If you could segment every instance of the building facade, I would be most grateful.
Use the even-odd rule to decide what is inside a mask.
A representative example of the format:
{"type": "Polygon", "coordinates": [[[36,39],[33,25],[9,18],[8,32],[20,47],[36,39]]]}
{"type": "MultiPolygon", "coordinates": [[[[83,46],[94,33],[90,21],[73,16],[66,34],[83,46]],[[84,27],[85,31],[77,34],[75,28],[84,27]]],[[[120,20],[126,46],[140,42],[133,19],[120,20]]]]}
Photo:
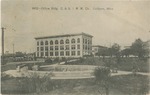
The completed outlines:
{"type": "Polygon", "coordinates": [[[92,48],[92,54],[95,56],[97,56],[98,52],[103,50],[106,49],[107,49],[107,47],[98,45],[93,45],[92,48]]]}
{"type": "Polygon", "coordinates": [[[90,35],[85,33],[80,33],[76,34],[71,34],[59,35],[53,36],[41,37],[37,37],[35,38],[36,42],[36,57],[51,57],[49,58],[58,57],[83,57],[85,55],[91,55],[92,53],[92,37],[94,37],[90,35]]]}

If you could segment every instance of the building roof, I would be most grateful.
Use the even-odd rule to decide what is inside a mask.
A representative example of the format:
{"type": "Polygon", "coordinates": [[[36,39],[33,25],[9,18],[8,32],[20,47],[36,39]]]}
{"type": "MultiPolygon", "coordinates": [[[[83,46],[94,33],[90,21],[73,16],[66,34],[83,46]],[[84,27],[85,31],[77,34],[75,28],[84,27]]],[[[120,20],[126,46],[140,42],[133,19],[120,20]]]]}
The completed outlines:
{"type": "Polygon", "coordinates": [[[91,37],[92,37],[94,36],[81,32],[83,33],[70,34],[57,35],[49,36],[37,37],[35,37],[35,39],[39,39],[52,38],[64,37],[68,37],[73,36],[83,35],[91,37]]]}

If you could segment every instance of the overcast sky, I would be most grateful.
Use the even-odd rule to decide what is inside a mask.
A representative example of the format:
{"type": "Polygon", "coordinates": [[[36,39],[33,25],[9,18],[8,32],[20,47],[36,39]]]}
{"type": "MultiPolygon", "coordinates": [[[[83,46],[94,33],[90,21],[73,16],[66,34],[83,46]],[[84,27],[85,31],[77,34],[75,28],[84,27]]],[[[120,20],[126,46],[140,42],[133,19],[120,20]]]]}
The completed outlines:
{"type": "Polygon", "coordinates": [[[82,32],[90,34],[93,36],[93,44],[96,45],[110,46],[114,43],[119,43],[122,47],[125,46],[132,45],[130,44],[136,40],[134,39],[140,38],[144,41],[150,40],[150,1],[123,1],[115,0],[111,1],[110,0],[106,1],[95,1],[93,0],[89,1],[85,0],[83,1],[69,0],[67,1],[57,0],[7,0],[2,0],[2,14],[1,12],[2,20],[2,27],[6,27],[5,34],[5,51],[13,52],[13,43],[15,47],[15,51],[20,51],[27,52],[34,51],[35,42],[34,37],[45,36],[64,34],[73,33],[78,33],[82,32]],[[48,8],[55,7],[59,9],[57,10],[40,10],[42,9],[36,10],[32,9],[34,6],[39,8],[44,7],[48,8]],[[112,10],[93,10],[93,8],[112,8],[112,10]],[[75,10],[76,6],[77,7],[89,8],[89,10],[75,10]],[[64,8],[69,6],[70,10],[59,10],[60,6],[61,7],[64,8]]]}

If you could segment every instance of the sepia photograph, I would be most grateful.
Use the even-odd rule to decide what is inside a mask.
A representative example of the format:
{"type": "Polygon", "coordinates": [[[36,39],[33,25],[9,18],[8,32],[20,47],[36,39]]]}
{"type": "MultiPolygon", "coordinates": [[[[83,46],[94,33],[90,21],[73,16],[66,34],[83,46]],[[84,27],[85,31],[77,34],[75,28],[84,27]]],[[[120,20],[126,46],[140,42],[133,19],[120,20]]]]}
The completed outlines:
{"type": "Polygon", "coordinates": [[[1,65],[1,87],[0,94],[3,95],[150,95],[150,0],[1,0],[1,39],[0,43],[1,65]]]}

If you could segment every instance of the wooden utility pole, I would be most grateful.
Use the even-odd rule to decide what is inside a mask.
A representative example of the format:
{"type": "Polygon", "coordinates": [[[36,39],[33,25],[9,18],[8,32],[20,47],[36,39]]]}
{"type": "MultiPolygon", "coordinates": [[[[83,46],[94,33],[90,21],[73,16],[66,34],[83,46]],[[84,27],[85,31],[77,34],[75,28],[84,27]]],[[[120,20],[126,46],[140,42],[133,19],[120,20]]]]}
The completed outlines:
{"type": "Polygon", "coordinates": [[[2,30],[2,57],[1,55],[2,59],[2,62],[4,62],[4,29],[7,29],[3,27],[1,28],[2,30]]]}

